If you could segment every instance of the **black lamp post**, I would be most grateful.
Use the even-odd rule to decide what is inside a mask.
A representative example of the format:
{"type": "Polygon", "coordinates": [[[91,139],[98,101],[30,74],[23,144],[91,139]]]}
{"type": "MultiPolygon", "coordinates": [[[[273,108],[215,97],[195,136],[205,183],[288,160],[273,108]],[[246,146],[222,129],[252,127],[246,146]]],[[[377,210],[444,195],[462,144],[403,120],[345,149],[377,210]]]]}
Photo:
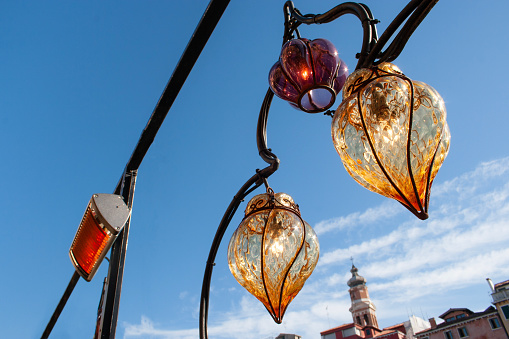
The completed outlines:
{"type": "MultiPolygon", "coordinates": [[[[327,42],[302,39],[298,29],[301,24],[324,24],[337,19],[346,14],[353,14],[359,19],[363,30],[363,37],[356,70],[361,71],[361,76],[346,82],[348,93],[359,93],[357,107],[353,109],[362,121],[357,130],[365,144],[364,154],[370,154],[371,158],[358,173],[348,167],[342,154],[343,162],[354,179],[369,189],[398,200],[421,219],[426,219],[429,187],[441,163],[447,154],[448,134],[444,110],[443,119],[433,125],[426,126],[426,132],[438,143],[429,149],[423,166],[417,166],[412,145],[415,138],[412,120],[413,115],[432,114],[438,115],[439,96],[431,90],[427,96],[419,94],[420,84],[416,85],[398,71],[388,73],[387,69],[395,70],[388,63],[396,59],[412,34],[438,0],[411,0],[379,38],[376,29],[377,23],[367,5],[350,2],[341,4],[323,14],[301,14],[289,0],[284,4],[284,23],[283,46],[294,39],[299,39],[289,51],[291,60],[294,51],[301,51],[308,59],[305,71],[295,70],[294,75],[307,77],[314,76],[312,80],[290,80],[290,85],[285,85],[282,74],[287,71],[284,64],[275,76],[271,71],[271,81],[281,88],[269,88],[263,101],[259,116],[256,136],[259,155],[268,165],[251,176],[233,198],[222,219],[212,243],[205,270],[200,303],[200,338],[207,338],[207,326],[210,285],[215,258],[224,234],[239,205],[249,194],[262,185],[267,186],[268,198],[260,199],[267,205],[259,206],[257,201],[250,203],[256,213],[274,213],[273,218],[277,234],[290,230],[293,235],[293,223],[285,223],[287,219],[295,220],[305,227],[300,231],[303,235],[298,242],[299,249],[286,264],[278,292],[270,291],[265,276],[260,275],[265,294],[280,296],[279,305],[269,300],[265,305],[276,321],[280,321],[288,304],[300,289],[284,284],[287,279],[299,280],[299,274],[309,276],[315,264],[307,264],[308,259],[318,258],[317,245],[311,244],[314,233],[307,229],[293,200],[285,195],[273,194],[266,180],[279,168],[279,159],[267,145],[266,129],[269,110],[275,91],[280,97],[284,97],[279,90],[285,91],[290,87],[299,91],[290,101],[293,106],[309,113],[323,112],[327,115],[333,115],[333,111],[327,111],[333,104],[345,82],[346,70],[339,59],[336,66],[328,64],[334,61],[334,51],[327,42]],[[404,95],[409,96],[410,100],[400,105],[400,115],[396,118],[386,119],[383,123],[383,132],[396,133],[396,122],[400,116],[406,116],[407,131],[402,131],[404,160],[399,165],[408,177],[405,182],[410,188],[411,197],[406,196],[406,191],[400,187],[400,182],[391,176],[394,165],[375,149],[379,143],[367,126],[373,116],[394,115],[395,107],[394,102],[404,95]],[[393,76],[407,84],[409,94],[393,86],[387,82],[377,85],[372,80],[386,80],[393,76]],[[392,194],[384,194],[382,188],[372,183],[361,172],[381,174],[375,178],[383,182],[382,186],[387,186],[392,194]],[[316,74],[325,70],[333,72],[330,76],[316,74]],[[286,292],[291,293],[287,300],[283,300],[286,292]],[[371,107],[371,111],[365,110],[362,105],[371,107]],[[414,175],[415,171],[420,173],[419,178],[414,175]],[[299,266],[293,264],[300,260],[299,266]]],[[[142,161],[180,90],[228,4],[228,0],[211,0],[177,65],[145,128],[127,164],[114,193],[122,197],[131,210],[137,171],[142,161]]],[[[108,276],[103,290],[96,338],[114,338],[116,329],[129,226],[129,219],[112,246],[108,276]]],[[[47,339],[79,277],[74,274],[42,337],[47,339]]],[[[260,264],[264,265],[264,256],[275,255],[262,246],[260,264]]],[[[265,235],[266,221],[260,223],[260,231],[265,235]]],[[[338,132],[339,139],[351,138],[338,132]]],[[[246,211],[246,218],[255,215],[246,211]]],[[[244,279],[240,268],[239,279],[244,279]]],[[[303,280],[296,284],[302,288],[303,280]]]]}

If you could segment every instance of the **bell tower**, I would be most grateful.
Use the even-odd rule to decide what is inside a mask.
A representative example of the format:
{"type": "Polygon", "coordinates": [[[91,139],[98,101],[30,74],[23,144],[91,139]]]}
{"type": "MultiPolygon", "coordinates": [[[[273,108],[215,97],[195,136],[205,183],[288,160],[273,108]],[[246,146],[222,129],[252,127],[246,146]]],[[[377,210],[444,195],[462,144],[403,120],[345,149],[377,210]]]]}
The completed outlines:
{"type": "Polygon", "coordinates": [[[349,310],[352,314],[353,322],[363,327],[368,326],[372,326],[378,329],[378,324],[376,316],[376,308],[369,298],[368,289],[366,285],[366,279],[358,274],[358,270],[352,263],[352,267],[350,271],[352,276],[347,283],[350,288],[349,290],[351,301],[351,306],[349,310]]]}

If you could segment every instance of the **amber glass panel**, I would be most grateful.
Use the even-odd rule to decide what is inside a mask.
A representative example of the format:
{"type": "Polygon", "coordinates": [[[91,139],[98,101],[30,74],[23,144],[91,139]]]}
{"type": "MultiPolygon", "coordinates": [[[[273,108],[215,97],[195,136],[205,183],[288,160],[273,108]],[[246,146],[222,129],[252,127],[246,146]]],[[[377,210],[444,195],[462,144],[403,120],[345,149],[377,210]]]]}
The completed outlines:
{"type": "Polygon", "coordinates": [[[315,267],[319,256],[319,247],[317,238],[311,227],[303,221],[293,209],[295,205],[291,197],[283,193],[277,193],[275,201],[271,200],[269,194],[259,195],[250,200],[246,209],[247,216],[233,234],[228,247],[228,260],[231,272],[239,283],[258,299],[262,302],[277,323],[281,322],[288,305],[299,292],[315,267]]]}
{"type": "Polygon", "coordinates": [[[86,274],[90,274],[93,268],[105,247],[110,237],[110,236],[96,221],[89,206],[86,211],[81,224],[71,247],[71,253],[80,267],[86,274]]]}
{"type": "Polygon", "coordinates": [[[281,313],[284,314],[288,305],[295,297],[303,287],[306,280],[312,273],[317,264],[319,256],[319,246],[318,239],[315,232],[307,222],[304,222],[306,235],[305,236],[305,243],[302,249],[299,253],[287,276],[287,280],[284,287],[281,313]]]}
{"type": "Polygon", "coordinates": [[[334,144],[348,172],[355,180],[368,189],[399,201],[421,217],[426,218],[430,186],[449,149],[450,135],[446,120],[446,112],[443,100],[433,88],[421,82],[411,80],[402,75],[395,65],[384,63],[377,69],[364,69],[356,71],[347,79],[344,92],[344,100],[337,110],[332,123],[332,136],[334,144]]]}

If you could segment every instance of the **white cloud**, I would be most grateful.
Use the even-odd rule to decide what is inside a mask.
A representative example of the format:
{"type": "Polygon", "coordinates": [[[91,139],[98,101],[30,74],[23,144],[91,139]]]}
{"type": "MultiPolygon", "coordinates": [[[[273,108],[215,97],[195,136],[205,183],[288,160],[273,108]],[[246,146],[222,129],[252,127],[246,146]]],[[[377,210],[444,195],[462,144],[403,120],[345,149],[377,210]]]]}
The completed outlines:
{"type": "Polygon", "coordinates": [[[461,199],[466,195],[470,195],[485,181],[494,178],[500,178],[509,171],[509,157],[503,158],[481,163],[477,167],[474,171],[465,173],[451,180],[445,182],[438,186],[432,188],[432,194],[436,196],[452,192],[458,193],[457,199],[461,199]]]}
{"type": "Polygon", "coordinates": [[[402,274],[398,279],[382,283],[378,283],[370,284],[370,291],[393,298],[394,302],[408,301],[419,297],[444,291],[449,291],[463,288],[471,284],[477,284],[485,278],[495,273],[505,275],[509,275],[509,249],[501,249],[468,257],[464,260],[455,262],[449,265],[427,271],[423,271],[410,274],[402,274]]]}
{"type": "Polygon", "coordinates": [[[355,226],[359,224],[372,224],[381,219],[389,218],[398,215],[401,211],[401,207],[396,204],[392,204],[387,202],[373,208],[369,208],[363,212],[356,212],[348,215],[330,219],[319,222],[313,227],[318,236],[319,235],[332,231],[341,231],[355,226]]]}
{"type": "MultiPolygon", "coordinates": [[[[407,312],[401,304],[414,300],[422,308],[431,307],[434,295],[477,286],[476,293],[484,293],[478,287],[488,277],[504,279],[509,277],[509,192],[509,157],[480,164],[476,169],[433,187],[431,194],[430,219],[425,221],[418,220],[400,205],[388,202],[347,216],[323,221],[316,224],[315,229],[318,235],[348,230],[355,227],[364,229],[354,245],[344,248],[323,248],[318,268],[290,306],[282,325],[276,325],[261,304],[253,297],[247,294],[227,313],[211,315],[209,334],[216,338],[272,338],[281,332],[297,333],[306,338],[319,338],[320,331],[352,321],[348,309],[350,305],[346,283],[351,274],[347,270],[350,256],[354,255],[361,274],[367,278],[371,297],[390,311],[390,316],[399,316],[403,322],[407,312]],[[391,222],[395,221],[397,228],[380,229],[379,223],[391,222]]],[[[179,330],[161,330],[146,317],[142,317],[139,325],[125,324],[125,338],[175,338],[179,339],[196,338],[198,334],[197,329],[179,330]]],[[[444,310],[458,305],[443,305],[444,310]]],[[[384,315],[379,313],[379,321],[384,315]]]]}
{"type": "Polygon", "coordinates": [[[198,329],[180,330],[170,331],[172,330],[165,330],[157,329],[155,325],[149,318],[145,316],[141,316],[140,324],[130,324],[126,323],[124,324],[125,328],[124,338],[153,338],[164,339],[168,338],[177,339],[195,339],[198,335],[198,329]]]}

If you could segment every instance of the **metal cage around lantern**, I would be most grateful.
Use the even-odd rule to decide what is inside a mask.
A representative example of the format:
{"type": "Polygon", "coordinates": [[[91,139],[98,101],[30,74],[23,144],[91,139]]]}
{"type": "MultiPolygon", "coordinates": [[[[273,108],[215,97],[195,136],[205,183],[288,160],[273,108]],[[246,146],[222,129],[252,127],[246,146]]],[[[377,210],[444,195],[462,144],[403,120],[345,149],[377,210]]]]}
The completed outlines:
{"type": "Polygon", "coordinates": [[[448,152],[450,140],[450,134],[446,119],[446,109],[442,98],[430,85],[408,79],[394,64],[384,63],[375,67],[357,70],[348,78],[343,91],[343,101],[335,113],[332,124],[332,136],[335,147],[340,156],[347,171],[358,183],[370,190],[399,201],[420,219],[426,219],[428,215],[429,192],[433,181],[448,152]]]}
{"type": "Polygon", "coordinates": [[[281,193],[274,193],[270,188],[267,193],[257,195],[251,199],[247,205],[244,219],[232,236],[228,248],[228,259],[230,270],[239,283],[258,299],[262,302],[276,323],[280,323],[289,304],[299,292],[317,264],[319,253],[319,246],[317,237],[311,226],[301,218],[299,209],[289,194],[281,193]]]}

